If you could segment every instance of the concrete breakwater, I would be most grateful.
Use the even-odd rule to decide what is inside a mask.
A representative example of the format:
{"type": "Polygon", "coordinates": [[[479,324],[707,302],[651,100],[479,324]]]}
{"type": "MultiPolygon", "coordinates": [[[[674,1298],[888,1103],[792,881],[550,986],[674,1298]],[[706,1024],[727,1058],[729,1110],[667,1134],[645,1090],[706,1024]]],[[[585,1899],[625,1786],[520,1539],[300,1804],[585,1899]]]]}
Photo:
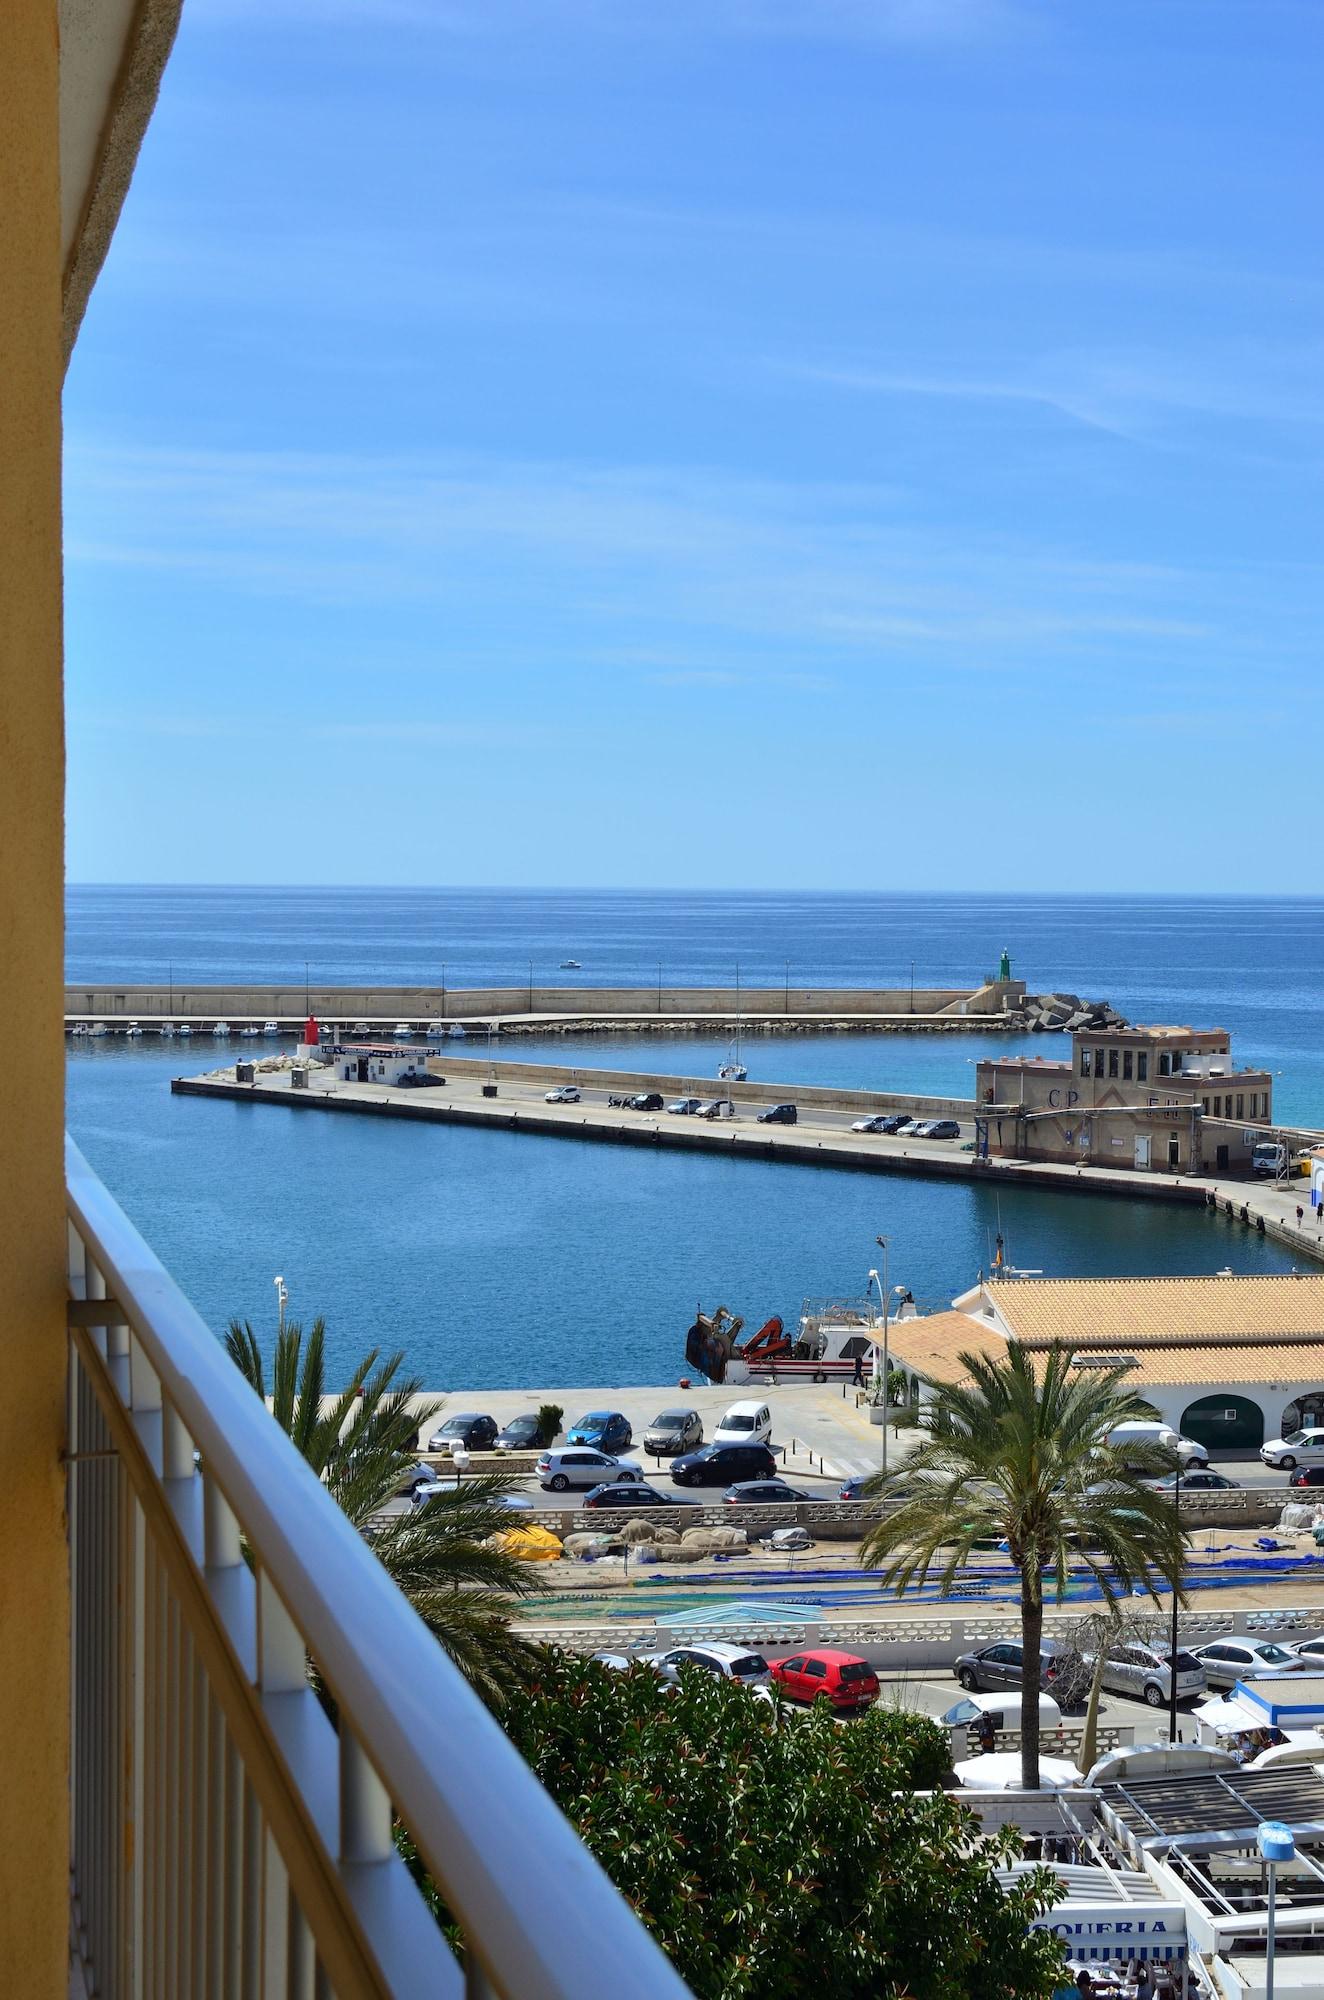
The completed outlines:
{"type": "Polygon", "coordinates": [[[310,1013],[336,1030],[361,1026],[374,1033],[389,1032],[400,1022],[419,1032],[440,1021],[499,1036],[600,1033],[767,1034],[845,1032],[1057,1032],[1121,1022],[1106,1002],[1086,1002],[1072,994],[1029,995],[1022,981],[995,980],[961,989],[792,987],[704,988],[666,986],[623,988],[520,986],[506,988],[199,986],[67,986],[65,1000],[67,1027],[102,1022],[112,1033],[134,1022],[148,1031],[163,1021],[209,1027],[219,1019],[237,1027],[275,1022],[283,1031],[299,1028],[310,1013]]]}

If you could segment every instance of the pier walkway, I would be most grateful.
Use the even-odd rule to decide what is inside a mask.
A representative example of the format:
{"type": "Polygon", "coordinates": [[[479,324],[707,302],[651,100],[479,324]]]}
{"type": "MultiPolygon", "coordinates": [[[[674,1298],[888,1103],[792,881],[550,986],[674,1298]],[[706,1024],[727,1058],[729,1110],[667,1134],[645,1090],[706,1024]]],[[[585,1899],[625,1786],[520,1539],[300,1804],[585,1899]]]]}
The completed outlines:
{"type": "MultiPolygon", "coordinates": [[[[312,1070],[306,1088],[293,1088],[290,1070],[257,1071],[254,1083],[237,1083],[233,1068],[171,1081],[173,1093],[260,1103],[274,1107],[385,1117],[402,1122],[464,1124],[540,1136],[681,1149],[726,1157],[981,1183],[1000,1189],[1020,1187],[1216,1208],[1231,1226],[1261,1229],[1304,1258],[1324,1263],[1324,1231],[1306,1208],[1303,1227],[1295,1221],[1302,1183],[1283,1188],[1206,1175],[1182,1176],[1083,1165],[978,1158],[973,1151],[973,1104],[959,1100],[909,1100],[917,1115],[958,1117],[961,1137],[945,1141],[853,1133],[851,1120],[907,1101],[876,1095],[743,1085],[736,1117],[712,1121],[608,1105],[621,1086],[583,1080],[578,1104],[548,1104],[544,1093],[563,1078],[546,1065],[501,1064],[494,1096],[487,1064],[449,1065],[444,1085],[423,1089],[335,1081],[329,1071],[312,1070]],[[800,1116],[794,1126],[760,1124],[759,1107],[795,1097],[800,1116]],[[838,1100],[830,1105],[806,1101],[814,1098],[838,1100]]],[[[651,1076],[631,1086],[671,1097],[719,1092],[722,1086],[685,1078],[651,1076]]]]}

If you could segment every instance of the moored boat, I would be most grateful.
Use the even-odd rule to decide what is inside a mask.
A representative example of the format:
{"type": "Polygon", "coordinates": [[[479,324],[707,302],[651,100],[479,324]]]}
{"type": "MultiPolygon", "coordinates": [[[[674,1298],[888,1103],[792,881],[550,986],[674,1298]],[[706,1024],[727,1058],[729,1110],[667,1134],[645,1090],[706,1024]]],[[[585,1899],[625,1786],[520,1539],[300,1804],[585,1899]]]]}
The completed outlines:
{"type": "Polygon", "coordinates": [[[231,1032],[229,1021],[219,1020],[214,1024],[213,1033],[217,1038],[228,1038],[231,1032]]]}
{"type": "Polygon", "coordinates": [[[278,1022],[273,1019],[269,1019],[263,1023],[262,1031],[263,1035],[278,1035],[280,1031],[278,1022]]]}
{"type": "MultiPolygon", "coordinates": [[[[870,1374],[881,1338],[881,1320],[868,1297],[844,1300],[805,1301],[795,1335],[788,1334],[780,1317],[771,1317],[742,1340],[743,1318],[720,1306],[710,1315],[699,1310],[686,1338],[686,1363],[715,1383],[742,1383],[755,1379],[829,1381],[852,1381],[858,1372],[870,1374]]],[[[900,1316],[913,1317],[915,1307],[903,1305],[900,1316]]]]}

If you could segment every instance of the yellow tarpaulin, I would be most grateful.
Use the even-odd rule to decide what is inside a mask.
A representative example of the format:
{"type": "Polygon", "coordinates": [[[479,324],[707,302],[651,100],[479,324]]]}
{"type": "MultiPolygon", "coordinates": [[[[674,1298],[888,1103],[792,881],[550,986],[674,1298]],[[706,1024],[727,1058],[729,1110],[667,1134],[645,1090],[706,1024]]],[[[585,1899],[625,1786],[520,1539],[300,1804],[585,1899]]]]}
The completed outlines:
{"type": "Polygon", "coordinates": [[[535,1524],[504,1532],[496,1538],[504,1552],[525,1560],[540,1561],[558,1559],[563,1555],[561,1542],[552,1531],[535,1524]]]}

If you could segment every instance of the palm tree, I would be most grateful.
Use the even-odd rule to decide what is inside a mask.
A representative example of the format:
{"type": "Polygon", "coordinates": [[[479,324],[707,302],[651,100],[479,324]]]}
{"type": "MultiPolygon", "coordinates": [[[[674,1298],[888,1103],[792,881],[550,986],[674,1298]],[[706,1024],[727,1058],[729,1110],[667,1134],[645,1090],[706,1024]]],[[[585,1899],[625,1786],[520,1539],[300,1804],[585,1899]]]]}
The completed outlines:
{"type": "Polygon", "coordinates": [[[925,1433],[918,1447],[892,1473],[875,1479],[866,1490],[885,1497],[891,1488],[904,1487],[906,1500],[870,1531],[861,1548],[862,1562],[882,1570],[886,1583],[899,1593],[936,1571],[945,1591],[978,1546],[1005,1540],[1020,1575],[1020,1607],[1024,1673],[1022,1693],[1022,1784],[1033,1790],[1039,1781],[1039,1676],[1030,1667],[1040,1657],[1046,1584],[1057,1603],[1065,1598],[1070,1564],[1080,1562],[1091,1573],[1109,1607],[1140,1589],[1157,1602],[1160,1581],[1180,1594],[1185,1545],[1173,1500],[1139,1482],[1172,1471],[1175,1458],[1164,1446],[1127,1444],[1124,1455],[1106,1441],[1117,1425],[1155,1414],[1124,1382],[1125,1367],[1076,1368],[1065,1346],[1033,1354],[1011,1341],[1005,1358],[962,1353],[966,1379],[937,1389],[932,1401],[904,1421],[925,1433]]]}
{"type": "MultiPolygon", "coordinates": [[[[510,1529],[516,1519],[500,1502],[515,1482],[508,1475],[485,1475],[437,1493],[423,1507],[392,1515],[383,1514],[413,1462],[417,1434],[436,1416],[440,1403],[418,1402],[420,1382],[400,1377],[402,1353],[380,1359],[376,1348],[359,1361],[344,1392],[329,1399],[324,1388],[325,1325],[318,1317],[305,1338],[300,1324],[288,1322],[277,1339],[270,1389],[272,1414],[352,1522],[368,1537],[378,1558],[464,1674],[495,1707],[528,1676],[536,1654],[512,1632],[501,1601],[527,1589],[526,1573],[518,1558],[487,1544],[490,1537],[510,1529]]],[[[232,1319],[225,1337],[226,1351],[257,1394],[265,1400],[268,1392],[261,1347],[250,1325],[232,1319]]]]}

